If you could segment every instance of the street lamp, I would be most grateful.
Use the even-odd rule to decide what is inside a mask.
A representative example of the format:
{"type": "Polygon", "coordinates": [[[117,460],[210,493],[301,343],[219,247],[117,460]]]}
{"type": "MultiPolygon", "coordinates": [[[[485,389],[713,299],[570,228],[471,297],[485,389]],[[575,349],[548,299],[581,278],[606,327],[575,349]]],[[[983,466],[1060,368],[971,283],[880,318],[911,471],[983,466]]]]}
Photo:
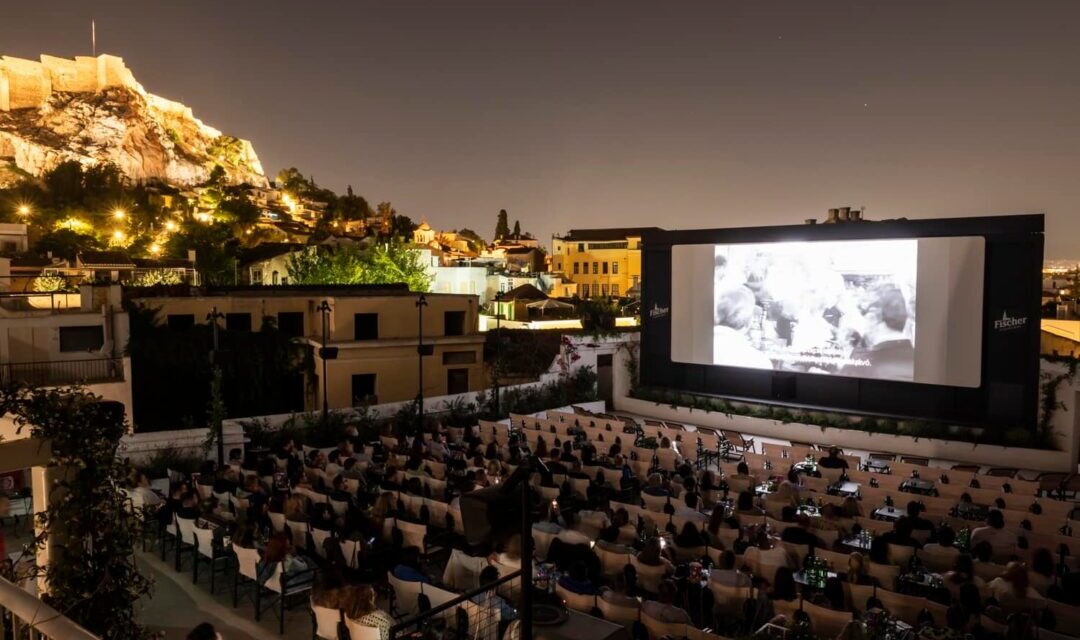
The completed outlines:
{"type": "Polygon", "coordinates": [[[417,436],[421,437],[423,432],[424,420],[423,377],[423,358],[425,354],[425,347],[423,343],[423,329],[422,320],[423,308],[429,305],[425,296],[422,292],[415,303],[418,313],[418,393],[417,397],[418,413],[417,436]]]}
{"type": "Polygon", "coordinates": [[[501,320],[503,316],[501,306],[501,302],[504,296],[504,292],[500,290],[495,293],[494,298],[495,303],[496,335],[495,348],[496,346],[495,367],[493,376],[494,398],[494,404],[495,420],[499,419],[500,413],[500,385],[501,363],[501,320]]]}
{"type": "Polygon", "coordinates": [[[113,211],[113,217],[118,220],[122,219],[126,216],[126,212],[122,209],[118,208],[113,211]]]}
{"type": "Polygon", "coordinates": [[[327,346],[329,329],[329,315],[331,308],[327,300],[323,300],[315,309],[321,313],[322,327],[322,335],[321,346],[319,353],[322,364],[322,424],[324,428],[328,425],[328,391],[327,368],[327,360],[336,357],[336,349],[333,349],[333,354],[327,346]]]}
{"type": "MultiPolygon", "coordinates": [[[[217,361],[217,356],[219,349],[219,331],[218,320],[225,318],[224,314],[218,311],[215,305],[211,310],[207,317],[208,322],[210,322],[212,330],[212,349],[210,355],[210,361],[213,369],[219,369],[217,361]]],[[[221,420],[216,420],[216,424],[209,426],[216,431],[217,456],[218,468],[223,467],[225,459],[224,453],[223,432],[223,424],[221,420]]]]}
{"type": "Polygon", "coordinates": [[[31,211],[30,207],[24,204],[17,207],[17,212],[18,214],[25,217],[30,215],[31,211]]]}

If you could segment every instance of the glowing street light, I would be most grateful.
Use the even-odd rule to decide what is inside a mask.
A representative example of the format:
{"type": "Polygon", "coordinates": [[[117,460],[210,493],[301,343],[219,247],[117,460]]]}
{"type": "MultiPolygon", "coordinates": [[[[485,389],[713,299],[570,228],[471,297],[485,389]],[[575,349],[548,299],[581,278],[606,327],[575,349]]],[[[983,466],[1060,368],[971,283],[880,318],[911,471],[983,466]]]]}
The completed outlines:
{"type": "Polygon", "coordinates": [[[125,218],[126,212],[122,209],[117,208],[113,212],[113,217],[118,220],[125,218]]]}
{"type": "Polygon", "coordinates": [[[24,204],[19,206],[17,210],[18,214],[22,216],[26,216],[30,215],[31,211],[30,207],[24,204]]]}
{"type": "Polygon", "coordinates": [[[150,252],[155,255],[160,254],[161,250],[161,246],[156,243],[152,243],[149,247],[150,252]]]}
{"type": "Polygon", "coordinates": [[[176,231],[177,227],[177,225],[174,221],[170,220],[168,221],[167,221],[165,226],[166,230],[172,232],[172,231],[176,231]]]}
{"type": "Polygon", "coordinates": [[[121,241],[123,240],[125,236],[124,232],[118,229],[113,232],[112,236],[114,240],[121,241]]]}

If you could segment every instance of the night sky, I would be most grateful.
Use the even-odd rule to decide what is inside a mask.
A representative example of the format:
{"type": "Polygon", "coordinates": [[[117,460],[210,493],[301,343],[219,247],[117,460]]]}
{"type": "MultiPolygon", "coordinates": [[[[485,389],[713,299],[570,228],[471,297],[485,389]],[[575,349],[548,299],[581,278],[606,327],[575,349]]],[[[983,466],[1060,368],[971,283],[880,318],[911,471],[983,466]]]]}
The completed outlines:
{"type": "Polygon", "coordinates": [[[866,206],[869,218],[958,216],[1042,212],[1048,213],[1047,258],[1080,258],[1080,2],[882,0],[755,2],[512,1],[460,2],[451,0],[374,2],[192,0],[127,2],[48,0],[5,2],[0,10],[0,53],[21,56],[89,54],[91,14],[97,21],[98,51],[122,56],[148,91],[187,103],[208,124],[253,142],[267,172],[294,165],[324,185],[342,192],[348,183],[373,203],[390,199],[398,211],[441,228],[470,227],[490,238],[500,207],[543,240],[572,227],[654,225],[681,228],[798,223],[833,206],[866,206]]]}

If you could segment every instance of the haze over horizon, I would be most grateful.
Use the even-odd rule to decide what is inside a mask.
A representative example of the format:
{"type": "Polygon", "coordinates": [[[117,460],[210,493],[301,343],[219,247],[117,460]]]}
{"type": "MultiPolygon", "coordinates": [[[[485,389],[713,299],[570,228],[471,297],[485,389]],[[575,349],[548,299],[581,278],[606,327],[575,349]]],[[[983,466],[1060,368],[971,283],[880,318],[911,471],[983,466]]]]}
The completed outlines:
{"type": "Polygon", "coordinates": [[[500,207],[543,241],[574,227],[639,226],[686,228],[795,224],[837,206],[865,207],[869,219],[1047,213],[1046,258],[1078,258],[1080,135],[1080,41],[1075,36],[1080,3],[1048,0],[1019,4],[1003,0],[885,3],[849,1],[725,3],[418,1],[299,5],[285,2],[56,2],[7,6],[0,24],[0,55],[36,58],[42,53],[67,56],[90,54],[90,18],[96,19],[98,52],[122,56],[146,90],[190,105],[199,119],[227,133],[251,140],[269,176],[291,165],[338,192],[350,185],[373,204],[389,199],[399,212],[442,229],[470,227],[490,239],[500,207]]]}

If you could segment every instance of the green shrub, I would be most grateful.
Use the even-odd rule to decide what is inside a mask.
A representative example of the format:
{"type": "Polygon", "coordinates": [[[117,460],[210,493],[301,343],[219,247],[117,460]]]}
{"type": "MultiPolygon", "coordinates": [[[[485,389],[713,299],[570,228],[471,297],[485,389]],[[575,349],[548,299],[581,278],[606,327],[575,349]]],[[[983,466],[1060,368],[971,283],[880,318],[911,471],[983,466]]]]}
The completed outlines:
{"type": "Polygon", "coordinates": [[[156,451],[141,464],[137,466],[146,473],[149,478],[154,479],[168,477],[168,469],[188,474],[197,471],[204,457],[194,450],[183,450],[170,446],[156,451]]]}

